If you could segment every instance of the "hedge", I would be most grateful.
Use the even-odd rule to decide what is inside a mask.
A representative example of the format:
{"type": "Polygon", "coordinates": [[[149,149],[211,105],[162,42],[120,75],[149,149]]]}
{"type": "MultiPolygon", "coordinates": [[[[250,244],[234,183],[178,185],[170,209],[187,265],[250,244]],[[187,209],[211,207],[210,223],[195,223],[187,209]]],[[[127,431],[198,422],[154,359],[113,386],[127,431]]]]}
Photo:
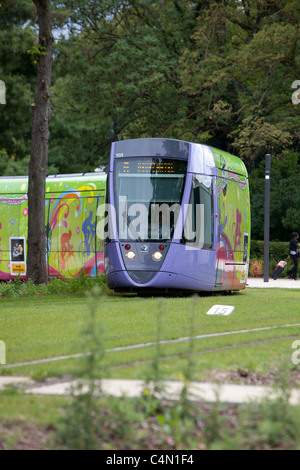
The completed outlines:
{"type": "MultiPolygon", "coordinates": [[[[289,242],[274,242],[270,241],[269,254],[270,261],[273,260],[279,262],[280,260],[284,260],[288,257],[289,249],[289,242]]],[[[250,248],[250,259],[253,260],[255,259],[262,260],[264,259],[264,241],[258,241],[252,240],[250,248]]]]}
{"type": "MultiPolygon", "coordinates": [[[[258,241],[252,240],[250,248],[250,267],[249,272],[250,276],[262,277],[263,275],[264,246],[264,241],[258,241]],[[257,261],[262,263],[258,265],[257,261]]],[[[271,275],[276,267],[278,262],[282,260],[288,261],[287,260],[289,249],[289,242],[270,242],[269,251],[269,274],[271,275]]],[[[287,267],[280,276],[282,278],[287,276],[287,271],[292,268],[293,264],[289,259],[287,267]]],[[[298,272],[299,274],[299,267],[298,272]]]]}

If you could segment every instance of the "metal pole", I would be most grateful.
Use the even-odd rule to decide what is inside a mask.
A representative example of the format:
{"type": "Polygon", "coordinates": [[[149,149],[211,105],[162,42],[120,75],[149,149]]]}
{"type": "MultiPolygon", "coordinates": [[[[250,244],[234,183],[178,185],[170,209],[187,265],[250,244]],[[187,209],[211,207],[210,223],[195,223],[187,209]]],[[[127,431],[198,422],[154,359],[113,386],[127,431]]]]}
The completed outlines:
{"type": "Polygon", "coordinates": [[[264,282],[269,282],[269,249],[270,227],[270,184],[271,162],[271,155],[266,153],[265,158],[265,194],[264,217],[264,282]]]}

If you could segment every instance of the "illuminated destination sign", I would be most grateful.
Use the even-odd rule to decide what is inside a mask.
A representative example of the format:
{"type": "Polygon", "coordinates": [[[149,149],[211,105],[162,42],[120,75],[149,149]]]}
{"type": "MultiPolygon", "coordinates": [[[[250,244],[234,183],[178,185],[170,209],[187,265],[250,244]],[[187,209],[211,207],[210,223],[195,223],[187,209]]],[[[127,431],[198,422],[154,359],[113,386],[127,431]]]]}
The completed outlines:
{"type": "Polygon", "coordinates": [[[186,169],[186,162],[182,162],[178,160],[166,159],[156,159],[126,159],[123,163],[122,173],[137,174],[137,173],[156,174],[181,174],[185,173],[186,169]]]}

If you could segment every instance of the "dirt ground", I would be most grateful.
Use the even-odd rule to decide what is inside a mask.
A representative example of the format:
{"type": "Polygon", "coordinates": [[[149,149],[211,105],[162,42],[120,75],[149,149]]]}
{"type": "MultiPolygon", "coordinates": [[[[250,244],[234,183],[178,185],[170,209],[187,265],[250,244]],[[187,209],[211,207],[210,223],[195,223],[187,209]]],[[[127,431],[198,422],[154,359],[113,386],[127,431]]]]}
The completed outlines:
{"type": "MultiPolygon", "coordinates": [[[[12,421],[10,422],[0,423],[0,450],[33,450],[58,449],[55,439],[56,429],[52,426],[48,426],[34,423],[19,421],[12,421]]],[[[223,371],[212,369],[203,381],[219,383],[232,383],[250,385],[272,386],[279,382],[280,372],[279,368],[274,368],[267,375],[262,375],[249,371],[242,370],[230,371],[223,371]]],[[[148,435],[144,449],[152,449],[163,450],[174,449],[172,438],[170,438],[170,442],[163,442],[158,429],[155,415],[145,423],[148,435]]],[[[235,428],[238,407],[223,405],[221,414],[230,428],[235,428]]],[[[291,387],[300,387],[300,368],[288,372],[290,373],[285,379],[291,387]]],[[[108,445],[116,449],[126,449],[126,444],[117,439],[115,443],[113,439],[108,445]]],[[[199,441],[201,446],[199,450],[205,447],[201,442],[202,432],[201,427],[196,426],[194,431],[199,441]]],[[[203,404],[199,404],[202,413],[206,413],[210,411],[213,405],[203,404]]],[[[102,413],[109,415],[109,410],[101,410],[102,413]]],[[[108,433],[112,430],[107,429],[108,433]]]]}
{"type": "MultiPolygon", "coordinates": [[[[254,372],[242,370],[232,371],[223,371],[212,369],[208,375],[205,380],[210,382],[223,383],[231,383],[249,385],[272,386],[280,381],[280,372],[279,368],[274,368],[268,374],[262,375],[254,372]]],[[[300,387],[300,368],[290,371],[288,377],[282,379],[284,380],[286,379],[291,387],[300,387]]]]}

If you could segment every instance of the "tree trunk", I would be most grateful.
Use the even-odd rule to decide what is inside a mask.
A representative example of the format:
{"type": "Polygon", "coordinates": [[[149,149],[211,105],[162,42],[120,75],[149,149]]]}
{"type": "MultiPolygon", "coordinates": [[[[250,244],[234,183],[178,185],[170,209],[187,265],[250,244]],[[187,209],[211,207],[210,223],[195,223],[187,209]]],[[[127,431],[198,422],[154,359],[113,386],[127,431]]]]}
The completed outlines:
{"type": "Polygon", "coordinates": [[[32,129],[32,141],[31,156],[29,166],[28,199],[28,246],[27,269],[27,279],[31,279],[36,284],[47,283],[48,279],[47,273],[46,260],[45,219],[45,190],[46,176],[48,161],[48,150],[49,128],[48,124],[51,115],[50,102],[50,90],[52,66],[52,49],[53,37],[51,31],[51,23],[50,0],[33,0],[37,10],[39,29],[39,33],[37,79],[34,103],[32,107],[33,124],[32,129]]]}

